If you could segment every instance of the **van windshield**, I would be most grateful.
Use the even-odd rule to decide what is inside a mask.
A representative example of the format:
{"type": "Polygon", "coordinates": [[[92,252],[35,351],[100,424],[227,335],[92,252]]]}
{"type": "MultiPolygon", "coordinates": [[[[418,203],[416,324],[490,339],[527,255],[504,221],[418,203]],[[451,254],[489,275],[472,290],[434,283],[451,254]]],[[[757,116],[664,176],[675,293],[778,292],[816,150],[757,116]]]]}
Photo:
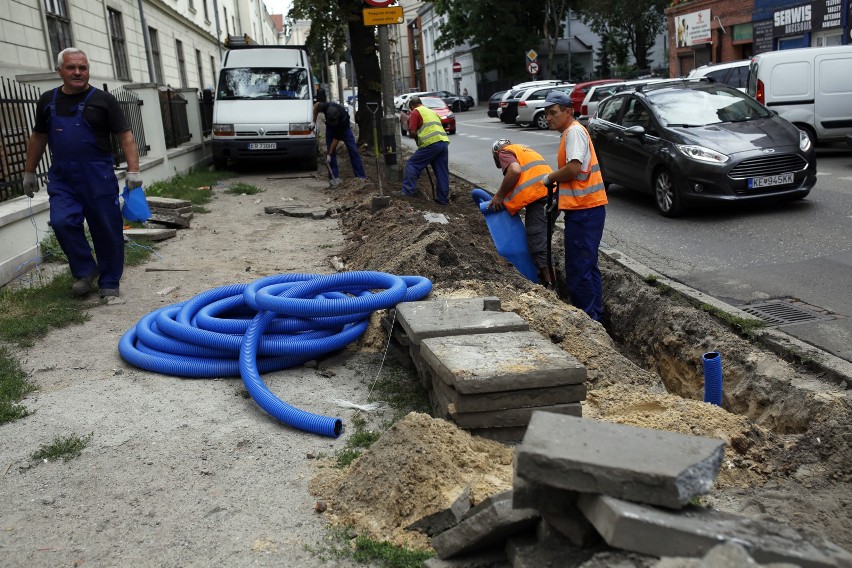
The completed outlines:
{"type": "Polygon", "coordinates": [[[244,100],[257,99],[272,100],[276,99],[295,100],[309,100],[311,97],[307,70],[303,68],[228,68],[221,71],[216,98],[220,100],[244,100]]]}

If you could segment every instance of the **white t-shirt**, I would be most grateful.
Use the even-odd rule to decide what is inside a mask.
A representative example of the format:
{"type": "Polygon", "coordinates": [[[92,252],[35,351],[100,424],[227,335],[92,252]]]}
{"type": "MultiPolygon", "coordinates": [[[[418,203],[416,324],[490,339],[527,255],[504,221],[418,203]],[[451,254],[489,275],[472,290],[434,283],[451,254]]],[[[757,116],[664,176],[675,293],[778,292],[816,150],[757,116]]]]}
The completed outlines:
{"type": "Polygon", "coordinates": [[[589,146],[589,139],[587,134],[582,127],[575,127],[571,126],[562,134],[565,138],[566,160],[569,162],[577,159],[581,164],[581,171],[588,171],[591,158],[591,154],[589,146]]]}

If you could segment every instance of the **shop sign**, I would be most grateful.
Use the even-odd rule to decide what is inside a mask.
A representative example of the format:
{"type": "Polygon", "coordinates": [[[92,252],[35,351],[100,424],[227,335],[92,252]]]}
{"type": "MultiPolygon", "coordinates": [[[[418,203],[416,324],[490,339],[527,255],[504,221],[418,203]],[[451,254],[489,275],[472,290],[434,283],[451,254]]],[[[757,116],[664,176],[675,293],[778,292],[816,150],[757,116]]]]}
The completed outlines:
{"type": "Polygon", "coordinates": [[[800,34],[812,31],[812,4],[805,4],[775,11],[773,14],[774,32],[775,37],[800,34]]]}
{"type": "Polygon", "coordinates": [[[675,16],[675,21],[676,47],[687,47],[711,42],[711,31],[710,27],[711,21],[710,10],[701,10],[701,11],[675,16]]]}
{"type": "Polygon", "coordinates": [[[756,54],[771,51],[773,50],[773,29],[774,25],[772,20],[763,20],[759,21],[753,22],[753,53],[756,54]]]}
{"type": "Polygon", "coordinates": [[[813,24],[814,30],[822,30],[840,27],[842,24],[842,0],[819,0],[813,4],[813,24]]]}

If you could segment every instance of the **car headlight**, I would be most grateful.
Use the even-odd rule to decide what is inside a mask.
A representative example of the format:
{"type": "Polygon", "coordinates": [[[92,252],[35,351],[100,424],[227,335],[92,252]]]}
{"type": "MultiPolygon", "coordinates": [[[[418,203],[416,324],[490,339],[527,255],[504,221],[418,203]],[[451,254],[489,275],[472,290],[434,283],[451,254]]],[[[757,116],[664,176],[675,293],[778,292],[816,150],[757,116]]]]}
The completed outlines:
{"type": "Polygon", "coordinates": [[[799,146],[802,151],[808,151],[812,145],[811,140],[808,134],[803,130],[799,130],[799,135],[800,139],[799,142],[799,146]]]}
{"type": "Polygon", "coordinates": [[[721,153],[702,146],[676,144],[675,146],[686,156],[692,159],[700,161],[718,164],[726,162],[729,158],[727,155],[721,153]]]}
{"type": "Polygon", "coordinates": [[[234,124],[213,124],[212,127],[213,134],[217,136],[235,136],[234,128],[234,124]]]}
{"type": "Polygon", "coordinates": [[[450,112],[447,116],[446,118],[454,118],[454,113],[450,112]]]}
{"type": "Polygon", "coordinates": [[[310,123],[290,123],[289,134],[294,135],[307,135],[311,134],[311,127],[310,123]]]}

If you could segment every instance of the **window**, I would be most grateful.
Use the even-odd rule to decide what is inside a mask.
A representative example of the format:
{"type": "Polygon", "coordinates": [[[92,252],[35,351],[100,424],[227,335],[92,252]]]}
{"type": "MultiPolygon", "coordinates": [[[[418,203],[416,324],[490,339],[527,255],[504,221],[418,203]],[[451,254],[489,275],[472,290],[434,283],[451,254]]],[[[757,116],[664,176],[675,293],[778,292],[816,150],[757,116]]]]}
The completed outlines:
{"type": "Polygon", "coordinates": [[[636,126],[640,126],[646,129],[651,125],[649,112],[645,106],[636,98],[631,98],[626,111],[622,119],[622,125],[626,128],[636,126]]]}
{"type": "Polygon", "coordinates": [[[225,29],[226,35],[230,35],[230,32],[228,26],[228,17],[227,8],[223,6],[225,29]]]}
{"type": "Polygon", "coordinates": [[[601,103],[597,113],[597,118],[610,122],[615,122],[626,97],[616,97],[618,98],[608,100],[601,103]]]}
{"type": "Polygon", "coordinates": [[[200,50],[195,49],[196,58],[196,62],[198,78],[198,83],[199,89],[204,89],[205,85],[204,83],[203,70],[202,58],[200,50]]]}
{"type": "Polygon", "coordinates": [[[178,68],[180,80],[180,84],[182,88],[186,88],[188,85],[187,81],[186,68],[183,46],[182,42],[179,40],[175,41],[176,52],[178,64],[178,68]]]}
{"type": "Polygon", "coordinates": [[[116,77],[122,80],[130,80],[130,76],[128,62],[125,36],[121,13],[112,9],[108,9],[109,25],[116,77]]]}
{"type": "Polygon", "coordinates": [[[149,39],[153,62],[154,76],[153,81],[158,84],[164,84],[163,75],[162,61],[158,36],[158,33],[156,29],[150,27],[148,28],[149,34],[149,39]]]}
{"type": "Polygon", "coordinates": [[[209,16],[207,0],[202,0],[203,10],[205,20],[209,21],[209,16]]]}
{"type": "Polygon", "coordinates": [[[48,31],[53,58],[54,62],[60,52],[66,48],[71,47],[73,43],[68,13],[66,0],[44,0],[48,31]]]}

